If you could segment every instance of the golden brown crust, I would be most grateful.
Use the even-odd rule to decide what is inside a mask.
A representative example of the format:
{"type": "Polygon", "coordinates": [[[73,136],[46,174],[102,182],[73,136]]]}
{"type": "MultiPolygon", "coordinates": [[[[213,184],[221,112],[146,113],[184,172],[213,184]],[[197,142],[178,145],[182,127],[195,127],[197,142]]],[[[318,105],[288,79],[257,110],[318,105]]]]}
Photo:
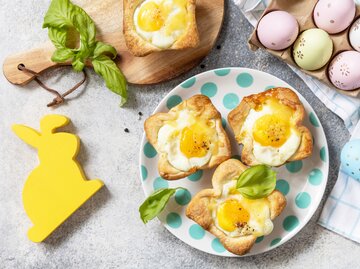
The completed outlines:
{"type": "Polygon", "coordinates": [[[123,0],[123,32],[125,39],[126,44],[130,52],[135,56],[142,57],[154,52],[157,52],[167,50],[176,50],[188,48],[192,48],[198,46],[199,42],[199,36],[197,28],[195,11],[196,7],[196,0],[188,0],[187,6],[187,10],[189,14],[189,20],[188,27],[184,34],[174,43],[170,47],[165,49],[157,47],[153,45],[149,42],[142,38],[136,31],[133,18],[136,8],[145,0],[123,0]]]}
{"type": "MultiPolygon", "coordinates": [[[[204,229],[216,236],[227,250],[235,254],[240,255],[246,254],[254,244],[257,237],[253,235],[242,236],[238,237],[230,237],[216,227],[213,219],[211,210],[209,206],[212,198],[220,198],[223,184],[239,176],[247,167],[241,162],[235,159],[230,159],[219,165],[214,174],[212,180],[213,189],[206,189],[201,191],[193,197],[186,210],[186,215],[200,225],[204,229]]],[[[267,198],[270,204],[270,216],[272,220],[278,216],[282,212],[286,205],[286,200],[280,191],[274,190],[267,198]]]]}
{"type": "Polygon", "coordinates": [[[173,180],[186,177],[194,173],[198,170],[209,169],[223,162],[231,157],[231,147],[230,142],[226,133],[222,126],[222,120],[221,115],[214,106],[209,98],[203,95],[194,95],[194,96],[186,100],[174,107],[167,113],[158,113],[151,116],[145,121],[144,126],[146,136],[150,144],[152,144],[159,154],[158,169],[160,174],[164,179],[173,180]],[[208,163],[200,167],[195,167],[188,171],[181,171],[171,165],[168,161],[166,153],[161,153],[158,147],[158,135],[159,129],[163,126],[166,121],[176,120],[178,112],[186,109],[190,111],[195,115],[193,116],[206,120],[215,120],[215,127],[218,137],[218,149],[217,153],[212,155],[208,163]]]}
{"type": "Polygon", "coordinates": [[[243,148],[241,158],[244,163],[251,166],[260,164],[253,154],[253,141],[252,137],[248,135],[244,136],[241,135],[241,129],[251,109],[254,109],[261,101],[268,97],[273,97],[279,100],[283,104],[288,106],[294,109],[293,122],[301,136],[301,142],[299,148],[291,158],[287,162],[299,160],[309,157],[311,155],[313,146],[312,137],[310,131],[304,126],[301,125],[304,118],[305,112],[304,108],[296,93],[287,88],[274,88],[263,92],[245,97],[237,107],[228,114],[228,121],[235,135],[235,137],[238,143],[243,145],[243,148]]]}

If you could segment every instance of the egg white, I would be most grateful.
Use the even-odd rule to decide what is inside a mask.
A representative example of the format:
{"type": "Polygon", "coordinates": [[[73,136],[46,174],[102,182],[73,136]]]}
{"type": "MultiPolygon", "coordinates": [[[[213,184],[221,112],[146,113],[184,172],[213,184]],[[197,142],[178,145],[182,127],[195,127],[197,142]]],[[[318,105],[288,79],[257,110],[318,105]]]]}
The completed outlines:
{"type": "Polygon", "coordinates": [[[272,166],[279,166],[283,164],[295,154],[300,145],[301,141],[300,135],[296,130],[292,128],[290,136],[284,144],[279,147],[264,146],[254,140],[252,131],[256,120],[265,115],[273,113],[270,106],[264,106],[262,110],[258,111],[251,109],[241,129],[241,133],[245,132],[247,135],[251,135],[253,143],[253,153],[256,159],[259,163],[266,164],[272,166]]]}
{"type": "MultiPolygon", "coordinates": [[[[185,127],[190,126],[195,123],[195,119],[188,110],[184,110],[179,113],[178,118],[170,124],[166,124],[159,129],[158,136],[158,147],[161,152],[166,154],[168,160],[171,165],[179,170],[184,171],[188,171],[192,168],[196,167],[200,167],[204,165],[210,161],[215,143],[211,143],[208,150],[206,155],[202,157],[194,157],[188,158],[181,152],[180,148],[180,144],[181,132],[185,127]],[[173,135],[177,131],[178,135],[173,135]]],[[[217,141],[217,135],[213,135],[215,136],[210,141],[217,141]]],[[[215,126],[215,122],[213,120],[213,126],[215,126]]]]}
{"type": "Polygon", "coordinates": [[[216,204],[214,209],[212,212],[212,217],[217,228],[222,231],[227,235],[231,237],[235,237],[244,236],[252,234],[256,236],[261,236],[270,234],[272,231],[274,226],[270,216],[270,210],[269,203],[266,198],[251,200],[245,198],[240,194],[230,194],[231,190],[234,190],[236,186],[236,180],[232,180],[227,183],[223,185],[222,193],[220,198],[216,199],[216,204]],[[219,224],[217,217],[217,208],[224,202],[230,199],[235,199],[239,201],[243,208],[249,212],[250,216],[249,222],[246,224],[250,227],[250,231],[243,228],[239,228],[231,232],[222,229],[219,224]]]}
{"type": "MultiPolygon", "coordinates": [[[[170,35],[167,35],[165,31],[167,30],[163,27],[157,31],[148,32],[141,29],[138,23],[138,15],[142,6],[143,5],[149,2],[153,2],[159,5],[162,2],[168,2],[172,3],[172,0],[146,0],[136,8],[133,19],[134,21],[136,32],[143,38],[155,46],[164,49],[168,48],[174,44],[180,36],[183,35],[186,29],[177,30],[173,31],[170,35]]],[[[172,5],[173,9],[166,20],[164,24],[165,25],[170,21],[171,21],[174,16],[181,12],[181,9],[175,5],[172,5]]]]}

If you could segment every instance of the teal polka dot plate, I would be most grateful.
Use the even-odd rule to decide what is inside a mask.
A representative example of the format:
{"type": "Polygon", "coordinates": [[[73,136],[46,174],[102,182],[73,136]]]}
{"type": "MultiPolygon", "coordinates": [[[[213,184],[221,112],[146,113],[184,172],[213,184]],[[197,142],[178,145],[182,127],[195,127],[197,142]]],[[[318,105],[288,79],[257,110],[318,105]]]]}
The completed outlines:
{"type": "MultiPolygon", "coordinates": [[[[308,222],[316,210],[323,196],[328,176],[329,163],[327,142],[321,123],[310,105],[300,94],[295,91],[303,103],[306,113],[303,124],[310,129],[315,142],[312,156],[305,160],[290,163],[275,169],[278,173],[276,188],[284,194],[287,200],[287,206],[282,214],[274,220],[274,229],[271,234],[259,238],[247,256],[263,253],[280,246],[297,234],[308,222]]],[[[166,208],[159,217],[162,224],[173,234],[188,245],[205,252],[221,256],[237,256],[228,252],[214,236],[186,217],[185,210],[192,197],[201,190],[205,188],[211,188],[211,179],[214,169],[210,170],[200,171],[183,179],[174,181],[167,181],[160,177],[157,170],[158,155],[155,149],[149,144],[144,134],[140,150],[139,176],[146,196],[160,188],[172,188],[180,186],[185,188],[189,191],[179,190],[170,200],[166,208]]],[[[227,122],[228,113],[240,103],[243,97],[275,87],[292,87],[285,82],[267,73],[244,68],[223,68],[202,73],[186,80],[172,90],[160,103],[154,112],[166,112],[174,106],[196,94],[203,94],[209,97],[222,115],[222,122],[231,141],[233,158],[240,158],[241,153],[237,145],[230,127],[227,122]]]]}

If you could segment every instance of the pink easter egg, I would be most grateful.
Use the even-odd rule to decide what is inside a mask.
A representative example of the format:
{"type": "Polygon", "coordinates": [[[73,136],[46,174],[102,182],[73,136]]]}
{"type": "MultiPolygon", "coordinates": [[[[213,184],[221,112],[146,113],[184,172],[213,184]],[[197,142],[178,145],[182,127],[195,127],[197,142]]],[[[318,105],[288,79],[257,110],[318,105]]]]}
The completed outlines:
{"type": "Polygon", "coordinates": [[[298,24],[296,20],[292,15],[287,12],[283,11],[274,11],[265,15],[260,21],[257,28],[257,36],[264,47],[274,50],[282,50],[292,45],[295,41],[299,32],[299,28],[298,24]]]}
{"type": "Polygon", "coordinates": [[[332,61],[329,66],[329,70],[328,71],[330,80],[333,85],[342,90],[352,90],[360,88],[360,53],[356,51],[346,51],[337,55],[332,61]]]}
{"type": "Polygon", "coordinates": [[[355,16],[356,8],[354,0],[319,0],[315,7],[313,15],[316,26],[326,31],[330,34],[338,33],[344,30],[349,27],[353,20],[355,16]]]}

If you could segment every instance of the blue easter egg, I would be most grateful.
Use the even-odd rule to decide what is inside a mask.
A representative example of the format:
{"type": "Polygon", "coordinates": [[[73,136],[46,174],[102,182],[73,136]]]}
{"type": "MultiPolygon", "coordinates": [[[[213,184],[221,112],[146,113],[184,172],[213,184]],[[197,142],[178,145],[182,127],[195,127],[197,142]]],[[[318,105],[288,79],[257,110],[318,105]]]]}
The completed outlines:
{"type": "Polygon", "coordinates": [[[353,140],[346,143],[342,150],[341,155],[341,170],[348,175],[357,180],[360,181],[360,139],[356,139],[358,140],[353,140]]]}

